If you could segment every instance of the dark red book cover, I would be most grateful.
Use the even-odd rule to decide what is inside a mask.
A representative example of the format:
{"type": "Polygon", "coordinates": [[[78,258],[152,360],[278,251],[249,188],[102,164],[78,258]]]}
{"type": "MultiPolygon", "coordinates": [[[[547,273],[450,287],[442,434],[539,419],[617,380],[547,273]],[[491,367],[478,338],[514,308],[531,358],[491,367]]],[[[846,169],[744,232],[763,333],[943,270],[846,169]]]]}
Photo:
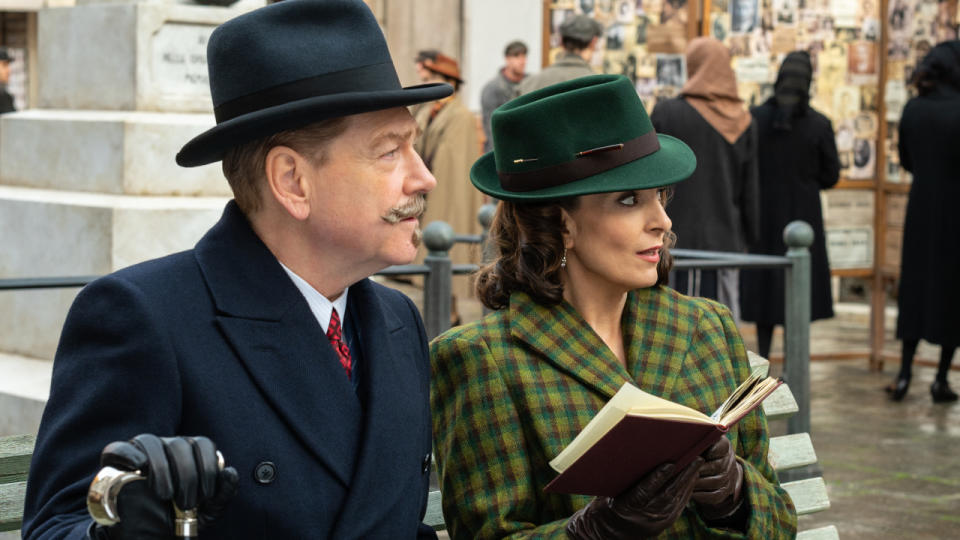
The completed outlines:
{"type": "Polygon", "coordinates": [[[744,416],[754,409],[779,386],[783,383],[781,378],[760,393],[753,396],[750,405],[735,417],[726,419],[726,425],[660,418],[635,414],[627,414],[582,455],[545,487],[544,491],[549,492],[614,497],[630,487],[659,465],[666,463],[674,463],[678,472],[713,444],[744,416]]]}
{"type": "Polygon", "coordinates": [[[619,422],[578,459],[544,488],[545,492],[568,493],[598,496],[616,496],[631,486],[656,467],[667,462],[676,463],[678,471],[720,438],[727,431],[718,425],[627,415],[619,422]]]}

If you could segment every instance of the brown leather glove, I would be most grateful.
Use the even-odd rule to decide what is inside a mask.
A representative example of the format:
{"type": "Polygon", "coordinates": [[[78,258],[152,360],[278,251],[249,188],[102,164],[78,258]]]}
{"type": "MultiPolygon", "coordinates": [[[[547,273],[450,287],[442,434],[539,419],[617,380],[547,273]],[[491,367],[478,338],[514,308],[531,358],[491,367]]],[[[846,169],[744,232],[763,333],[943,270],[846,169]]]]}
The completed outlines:
{"type": "Polygon", "coordinates": [[[742,501],[743,470],[741,465],[736,459],[735,454],[728,438],[724,436],[702,454],[705,463],[701,469],[695,483],[692,499],[696,504],[700,515],[707,522],[724,519],[732,515],[740,508],[742,501]]]}
{"type": "Polygon", "coordinates": [[[570,538],[587,540],[639,538],[657,535],[672,524],[681,514],[691,497],[699,471],[704,462],[699,456],[677,475],[673,464],[661,465],[623,493],[615,497],[597,497],[585,507],[572,515],[567,524],[566,531],[570,538]]]}

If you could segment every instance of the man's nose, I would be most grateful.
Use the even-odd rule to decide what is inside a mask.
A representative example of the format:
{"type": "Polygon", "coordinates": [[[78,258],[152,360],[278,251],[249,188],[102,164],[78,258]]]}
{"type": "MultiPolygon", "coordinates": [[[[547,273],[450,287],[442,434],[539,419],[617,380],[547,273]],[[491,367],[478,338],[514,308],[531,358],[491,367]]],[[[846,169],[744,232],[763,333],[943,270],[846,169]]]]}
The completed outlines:
{"type": "Polygon", "coordinates": [[[437,181],[425,164],[421,157],[415,150],[411,150],[411,160],[410,169],[405,180],[405,191],[409,194],[422,193],[426,193],[434,189],[437,185],[437,181]]]}

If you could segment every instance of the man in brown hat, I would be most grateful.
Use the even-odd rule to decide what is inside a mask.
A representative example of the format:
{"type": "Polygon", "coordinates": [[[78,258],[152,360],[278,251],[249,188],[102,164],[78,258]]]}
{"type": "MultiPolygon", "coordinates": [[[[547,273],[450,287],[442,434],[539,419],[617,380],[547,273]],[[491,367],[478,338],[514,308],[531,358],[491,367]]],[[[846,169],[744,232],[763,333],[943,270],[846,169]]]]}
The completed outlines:
{"type": "Polygon", "coordinates": [[[10,65],[12,58],[9,54],[6,48],[0,47],[0,114],[16,111],[13,96],[7,91],[7,86],[10,74],[10,65]]]}
{"type": "Polygon", "coordinates": [[[563,50],[553,63],[539,73],[528,77],[521,82],[519,88],[521,95],[550,85],[595,73],[589,64],[602,30],[600,23],[586,15],[580,14],[569,17],[561,24],[560,28],[563,50]]]}
{"type": "MultiPolygon", "coordinates": [[[[460,101],[457,92],[450,96],[422,107],[416,113],[416,120],[423,133],[415,146],[437,181],[437,188],[427,196],[427,210],[422,219],[424,224],[439,220],[447,222],[457,234],[479,234],[481,230],[476,214],[486,198],[469,182],[469,170],[480,154],[478,119],[460,101]]],[[[458,89],[463,82],[457,61],[439,52],[434,59],[424,59],[423,66],[429,75],[425,82],[446,82],[458,89]]],[[[451,257],[454,263],[480,262],[479,250],[474,245],[458,244],[451,250],[451,257]]],[[[472,294],[472,279],[467,276],[455,276],[453,283],[453,298],[464,298],[472,294]]],[[[451,314],[454,324],[457,318],[457,311],[453,309],[451,314]]]]}

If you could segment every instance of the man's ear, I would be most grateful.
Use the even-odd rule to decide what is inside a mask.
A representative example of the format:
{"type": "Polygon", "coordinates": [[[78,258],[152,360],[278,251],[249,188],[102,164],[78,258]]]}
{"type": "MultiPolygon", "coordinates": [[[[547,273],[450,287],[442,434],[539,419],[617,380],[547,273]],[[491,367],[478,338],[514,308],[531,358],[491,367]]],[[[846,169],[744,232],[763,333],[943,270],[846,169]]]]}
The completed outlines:
{"type": "Polygon", "coordinates": [[[576,223],[569,214],[566,209],[560,208],[562,224],[561,231],[563,240],[564,248],[571,249],[575,246],[576,227],[576,223]]]}
{"type": "Polygon", "coordinates": [[[294,150],[286,146],[274,146],[268,151],[265,161],[265,172],[270,192],[274,199],[294,218],[301,221],[306,219],[310,213],[309,195],[311,186],[307,180],[306,173],[309,169],[309,164],[303,156],[294,150]]]}

